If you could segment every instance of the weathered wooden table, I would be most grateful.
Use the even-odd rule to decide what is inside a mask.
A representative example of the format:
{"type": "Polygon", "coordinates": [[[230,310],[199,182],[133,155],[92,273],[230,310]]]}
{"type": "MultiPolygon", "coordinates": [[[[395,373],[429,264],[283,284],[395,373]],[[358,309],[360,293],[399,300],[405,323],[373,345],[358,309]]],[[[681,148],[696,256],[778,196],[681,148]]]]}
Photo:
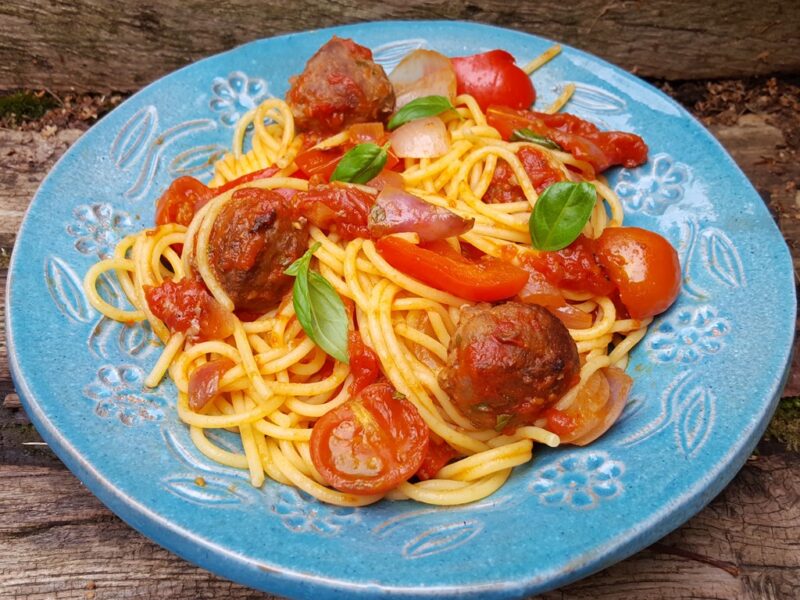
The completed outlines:
{"type": "MultiPolygon", "coordinates": [[[[25,209],[46,172],[92,120],[91,107],[104,104],[96,98],[87,104],[73,93],[131,92],[158,76],[192,60],[248,40],[289,31],[353,21],[389,18],[454,18],[479,20],[556,38],[595,53],[659,83],[705,121],[738,162],[764,198],[791,247],[796,264],[800,261],[800,87],[800,3],[776,0],[693,3],[667,0],[657,3],[543,0],[535,3],[483,0],[461,3],[430,0],[389,0],[370,6],[355,0],[335,2],[301,0],[302,10],[270,7],[261,2],[196,0],[192,2],[136,3],[135,7],[106,0],[5,0],[0,7],[0,93],[19,88],[46,90],[65,104],[37,123],[0,130],[0,279],[4,290],[8,259],[25,209]]],[[[87,492],[38,437],[15,396],[7,365],[2,323],[0,327],[0,398],[4,398],[0,414],[0,598],[268,598],[182,561],[130,529],[87,492]]],[[[800,395],[800,368],[795,360],[773,433],[790,443],[762,440],[755,454],[727,489],[696,517],[648,549],[600,573],[543,597],[551,598],[800,598],[800,426],[787,420],[794,414],[800,418],[800,404],[788,398],[800,395]]]]}

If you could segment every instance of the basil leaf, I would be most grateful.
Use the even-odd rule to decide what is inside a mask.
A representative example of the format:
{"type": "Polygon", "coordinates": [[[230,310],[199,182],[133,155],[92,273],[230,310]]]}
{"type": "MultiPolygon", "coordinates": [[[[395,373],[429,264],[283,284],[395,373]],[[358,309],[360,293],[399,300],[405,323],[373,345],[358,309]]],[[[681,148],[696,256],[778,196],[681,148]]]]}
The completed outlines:
{"type": "Polygon", "coordinates": [[[559,250],[567,246],[575,240],[589,219],[597,199],[596,191],[594,185],[587,183],[560,182],[550,185],[539,197],[529,220],[529,227],[533,246],[539,250],[552,251],[559,250]]]}
{"type": "Polygon", "coordinates": [[[410,121],[421,118],[435,116],[454,108],[449,99],[443,96],[434,95],[417,98],[406,104],[392,116],[387,125],[387,130],[392,130],[410,121]]]}
{"type": "Polygon", "coordinates": [[[330,178],[330,182],[337,181],[365,184],[380,173],[388,159],[387,146],[381,147],[371,143],[362,143],[354,147],[343,156],[330,178]]]}
{"type": "Polygon", "coordinates": [[[293,304],[297,318],[309,338],[327,353],[341,362],[349,364],[348,345],[348,319],[342,300],[331,284],[321,274],[310,270],[310,262],[314,251],[321,246],[317,243],[285,270],[286,274],[295,276],[293,291],[293,304]]]}
{"type": "Polygon", "coordinates": [[[556,142],[544,136],[538,134],[527,128],[514,130],[511,137],[511,141],[521,141],[533,143],[549,149],[562,151],[562,148],[556,142]]]}

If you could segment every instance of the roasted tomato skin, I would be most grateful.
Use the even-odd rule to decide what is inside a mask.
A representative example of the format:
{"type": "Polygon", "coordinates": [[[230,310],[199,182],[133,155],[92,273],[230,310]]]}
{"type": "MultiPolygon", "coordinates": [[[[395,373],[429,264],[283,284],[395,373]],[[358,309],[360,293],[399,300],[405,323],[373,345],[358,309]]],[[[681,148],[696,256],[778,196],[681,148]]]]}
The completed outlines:
{"type": "Polygon", "coordinates": [[[380,365],[379,360],[374,350],[364,343],[360,334],[356,331],[350,330],[348,336],[348,352],[350,359],[350,368],[353,375],[353,381],[348,390],[351,396],[357,395],[361,390],[377,381],[380,376],[380,365]]]}
{"type": "Polygon", "coordinates": [[[162,225],[174,223],[186,226],[190,224],[195,213],[214,197],[217,191],[211,189],[195,178],[188,176],[183,176],[174,180],[169,187],[156,202],[155,225],[162,225]]]}
{"type": "Polygon", "coordinates": [[[201,281],[186,278],[176,282],[171,279],[165,279],[160,286],[144,286],[146,300],[151,311],[173,332],[181,332],[196,340],[224,339],[233,332],[233,316],[222,307],[211,295],[201,281]]]}
{"type": "Polygon", "coordinates": [[[458,453],[448,444],[434,434],[431,434],[422,463],[416,473],[416,477],[422,481],[434,478],[438,472],[454,458],[458,453]]]}
{"type": "Polygon", "coordinates": [[[632,318],[641,320],[659,314],[671,306],[680,292],[681,278],[681,269],[677,252],[664,237],[655,232],[635,227],[616,227],[605,229],[596,242],[597,258],[619,290],[620,298],[632,318]]]}
{"type": "Polygon", "coordinates": [[[336,231],[344,240],[350,240],[358,237],[369,238],[368,221],[369,212],[375,201],[374,196],[354,186],[341,182],[325,183],[313,179],[308,191],[297,193],[294,199],[300,213],[307,216],[311,223],[326,231],[336,231]]]}
{"type": "MultiPolygon", "coordinates": [[[[551,163],[543,152],[528,146],[521,147],[517,154],[535,190],[540,194],[548,187],[553,184],[565,180],[565,176],[555,165],[551,163]]],[[[505,161],[498,161],[491,183],[482,199],[487,203],[504,203],[520,201],[524,201],[525,197],[521,187],[517,181],[510,166],[505,161]]]]}
{"type": "Polygon", "coordinates": [[[365,388],[356,396],[322,416],[313,427],[310,442],[310,451],[313,464],[324,480],[341,492],[365,495],[385,493],[407,480],[417,471],[422,463],[428,443],[429,429],[413,404],[397,394],[389,383],[376,383],[365,388]]]}
{"type": "Polygon", "coordinates": [[[648,147],[640,136],[626,132],[612,131],[600,131],[594,124],[567,113],[548,114],[526,110],[516,110],[503,106],[490,106],[487,111],[487,123],[497,129],[503,138],[509,140],[516,130],[527,128],[555,142],[578,159],[587,162],[598,174],[615,165],[620,165],[630,168],[643,164],[647,159],[648,147]]]}
{"type": "Polygon", "coordinates": [[[543,274],[550,282],[559,287],[575,292],[587,292],[600,296],[607,296],[613,293],[615,289],[615,285],[606,272],[601,266],[596,255],[596,242],[580,234],[575,241],[565,248],[558,251],[544,251],[534,255],[528,255],[523,259],[528,266],[543,274]]]}

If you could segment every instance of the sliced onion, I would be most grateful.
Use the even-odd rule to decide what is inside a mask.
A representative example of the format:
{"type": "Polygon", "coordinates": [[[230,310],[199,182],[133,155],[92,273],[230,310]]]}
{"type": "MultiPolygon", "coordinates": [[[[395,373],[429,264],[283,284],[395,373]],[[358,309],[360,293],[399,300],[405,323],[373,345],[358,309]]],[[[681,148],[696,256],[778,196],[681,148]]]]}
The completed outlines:
{"type": "Polygon", "coordinates": [[[192,410],[199,411],[203,409],[207,403],[219,393],[219,383],[224,373],[234,366],[233,362],[226,358],[220,358],[208,362],[193,371],[189,379],[188,389],[189,395],[189,405],[192,410]]]}
{"type": "Polygon", "coordinates": [[[471,229],[475,220],[462,217],[446,209],[430,204],[400,188],[387,186],[382,190],[369,214],[368,227],[370,234],[375,238],[394,233],[412,232],[417,234],[422,242],[433,241],[463,234],[471,229]]]}
{"type": "Polygon", "coordinates": [[[407,54],[389,76],[395,92],[396,99],[395,110],[399,109],[409,102],[417,98],[434,95],[447,97],[452,103],[455,99],[457,84],[456,75],[449,58],[435,51],[420,49],[407,54]]]}
{"type": "Polygon", "coordinates": [[[547,306],[548,310],[555,316],[569,329],[587,329],[591,327],[593,323],[593,319],[591,315],[578,309],[571,305],[565,303],[564,305],[555,307],[551,306],[547,306]]]}
{"type": "Polygon", "coordinates": [[[393,187],[402,189],[404,185],[404,181],[401,174],[395,171],[384,169],[375,177],[367,183],[368,186],[381,191],[387,187],[393,187]]]}
{"type": "Polygon", "coordinates": [[[592,428],[577,439],[572,440],[572,444],[582,446],[589,444],[601,436],[616,422],[626,405],[628,395],[633,382],[632,378],[623,371],[615,367],[607,367],[604,371],[609,387],[609,399],[605,411],[604,418],[592,428]]]}
{"type": "Polygon", "coordinates": [[[573,402],[564,412],[577,422],[577,427],[571,432],[560,437],[562,443],[574,443],[594,429],[603,419],[610,396],[610,387],[607,379],[601,369],[592,374],[579,390],[573,402]]]}
{"type": "Polygon", "coordinates": [[[411,121],[396,129],[390,136],[391,146],[395,154],[400,158],[433,158],[443,155],[449,150],[448,133],[442,120],[437,117],[426,117],[411,121]]]}

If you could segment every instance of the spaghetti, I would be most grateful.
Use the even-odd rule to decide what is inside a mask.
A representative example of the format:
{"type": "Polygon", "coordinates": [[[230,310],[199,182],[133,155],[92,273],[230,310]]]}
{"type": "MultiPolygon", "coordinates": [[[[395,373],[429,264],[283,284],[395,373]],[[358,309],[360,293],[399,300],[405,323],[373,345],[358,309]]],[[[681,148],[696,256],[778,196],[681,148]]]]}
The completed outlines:
{"type": "MultiPolygon", "coordinates": [[[[275,166],[277,173],[220,192],[196,213],[188,226],[170,224],[144,230],[122,239],[111,258],[93,265],[85,277],[84,288],[92,306],[109,318],[126,322],[148,321],[165,347],[145,383],[155,387],[167,374],[178,388],[177,410],[199,451],[217,463],[249,471],[252,484],[260,487],[267,478],[299,488],[323,502],[346,506],[367,505],[383,497],[443,505],[464,504],[488,496],[501,487],[515,467],[531,460],[534,442],[556,447],[560,440],[544,418],[510,432],[476,428],[459,410],[437,380],[464,306],[472,302],[425,284],[388,264],[370,238],[346,239],[311,225],[308,247],[314,249],[314,267],[351,306],[351,327],[378,357],[382,376],[415,407],[430,430],[450,448],[456,459],[426,481],[405,481],[387,494],[352,494],[331,489],[312,461],[309,446],[314,422],[346,402],[354,375],[349,365],[331,359],[310,339],[296,317],[290,294],[277,307],[249,322],[232,316],[232,332],[223,338],[199,342],[169,328],[151,312],[144,288],[198,276],[219,304],[230,312],[235,306],[209,263],[209,236],[220,213],[240,188],[307,190],[310,182],[297,176],[296,157],[303,147],[303,136],[296,133],[292,109],[281,99],[269,99],[243,117],[235,128],[232,150],[217,163],[209,186],[216,189],[247,174],[275,166]],[[189,392],[191,375],[204,364],[222,359],[229,361],[219,379],[219,392],[201,411],[190,407],[189,392]],[[134,309],[124,310],[105,302],[97,290],[98,276],[114,273],[134,309]],[[234,430],[241,436],[242,452],[232,452],[215,444],[205,433],[215,429],[234,430]]],[[[457,251],[464,243],[490,256],[517,264],[534,254],[527,225],[539,196],[518,154],[532,143],[504,140],[469,94],[455,98],[455,111],[442,116],[450,141],[450,149],[438,158],[406,159],[401,173],[406,190],[431,204],[475,221],[472,230],[447,241],[457,251]],[[500,205],[483,201],[500,164],[510,170],[525,199],[500,205]]],[[[568,330],[580,353],[580,380],[555,406],[565,412],[596,382],[595,374],[609,367],[625,368],[631,348],[643,337],[651,318],[635,319],[620,315],[612,299],[561,290],[571,311],[585,316],[590,326],[568,330]]],[[[589,178],[598,191],[598,201],[582,234],[596,239],[605,228],[622,225],[623,209],[616,195],[586,162],[565,151],[534,146],[566,179],[589,178]]],[[[336,148],[348,140],[347,132],[335,134],[316,145],[321,148],[336,148]]],[[[551,58],[552,51],[530,65],[534,69],[551,58]]],[[[557,100],[553,113],[568,101],[568,95],[557,100]]]]}

